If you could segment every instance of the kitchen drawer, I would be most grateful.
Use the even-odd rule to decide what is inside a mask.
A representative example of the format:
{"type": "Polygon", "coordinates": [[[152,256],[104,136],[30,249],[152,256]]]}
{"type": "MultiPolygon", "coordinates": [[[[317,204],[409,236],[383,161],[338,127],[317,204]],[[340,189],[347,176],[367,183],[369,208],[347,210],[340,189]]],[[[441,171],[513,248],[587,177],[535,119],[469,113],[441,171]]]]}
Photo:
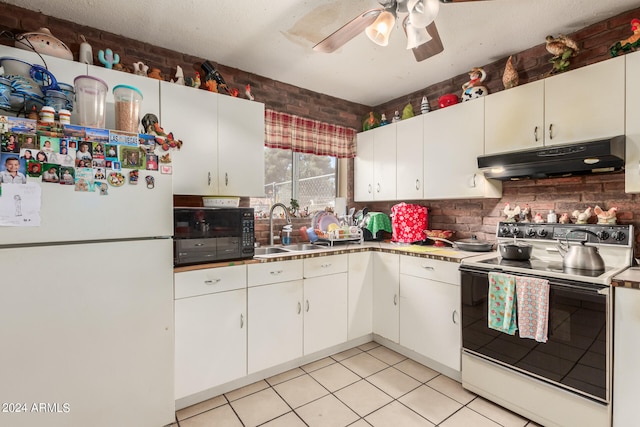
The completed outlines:
{"type": "Polygon", "coordinates": [[[257,264],[252,264],[248,265],[248,287],[254,286],[277,283],[295,280],[299,280],[303,278],[303,260],[298,260],[280,261],[257,264]]]}
{"type": "Polygon", "coordinates": [[[214,268],[174,273],[174,299],[179,299],[183,298],[232,290],[246,288],[247,276],[245,265],[214,268]]]}
{"type": "Polygon", "coordinates": [[[407,256],[400,256],[400,274],[403,274],[417,277],[430,279],[451,284],[460,285],[460,274],[458,270],[459,264],[454,262],[450,262],[426,258],[407,256]]]}
{"type": "Polygon", "coordinates": [[[348,270],[348,257],[345,253],[340,255],[334,255],[308,258],[304,259],[304,277],[306,278],[315,277],[338,273],[347,272],[348,270]]]}

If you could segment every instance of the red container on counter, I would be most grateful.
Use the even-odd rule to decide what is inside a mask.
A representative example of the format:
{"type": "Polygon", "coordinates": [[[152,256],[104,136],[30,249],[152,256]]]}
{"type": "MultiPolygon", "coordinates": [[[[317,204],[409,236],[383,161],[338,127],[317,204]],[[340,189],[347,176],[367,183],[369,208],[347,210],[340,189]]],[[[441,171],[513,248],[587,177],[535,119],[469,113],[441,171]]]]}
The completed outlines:
{"type": "Polygon", "coordinates": [[[394,205],[391,210],[392,234],[392,242],[409,243],[425,240],[425,236],[424,232],[427,228],[428,220],[428,209],[424,206],[413,204],[408,204],[402,203],[394,205]]]}

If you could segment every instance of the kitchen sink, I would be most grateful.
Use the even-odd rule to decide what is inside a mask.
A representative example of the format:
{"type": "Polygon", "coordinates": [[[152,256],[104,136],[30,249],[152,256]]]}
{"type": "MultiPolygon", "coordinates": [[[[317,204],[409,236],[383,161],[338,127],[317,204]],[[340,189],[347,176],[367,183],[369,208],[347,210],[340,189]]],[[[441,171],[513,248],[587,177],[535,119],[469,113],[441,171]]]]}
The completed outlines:
{"type": "Polygon", "coordinates": [[[286,246],[286,250],[293,251],[311,251],[323,249],[327,249],[327,246],[318,245],[314,244],[306,243],[301,243],[294,245],[286,246]]]}
{"type": "Polygon", "coordinates": [[[264,255],[282,253],[284,253],[291,252],[281,247],[258,247],[256,248],[255,249],[255,255],[264,255]]]}

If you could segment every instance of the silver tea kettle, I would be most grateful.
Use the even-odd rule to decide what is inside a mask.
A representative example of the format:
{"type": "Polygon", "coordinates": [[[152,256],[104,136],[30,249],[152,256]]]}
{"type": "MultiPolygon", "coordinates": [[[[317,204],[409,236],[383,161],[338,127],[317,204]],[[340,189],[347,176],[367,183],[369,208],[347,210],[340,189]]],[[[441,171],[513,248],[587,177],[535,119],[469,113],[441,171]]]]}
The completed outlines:
{"type": "Polygon", "coordinates": [[[575,229],[566,233],[565,238],[565,242],[559,242],[558,247],[560,253],[563,258],[563,267],[569,269],[573,269],[590,270],[594,271],[599,270],[604,270],[605,266],[603,258],[599,253],[598,248],[593,246],[586,246],[585,241],[581,241],[579,245],[569,245],[568,238],[568,234],[575,232],[584,232],[592,235],[600,239],[597,234],[585,229],[575,229]]]}

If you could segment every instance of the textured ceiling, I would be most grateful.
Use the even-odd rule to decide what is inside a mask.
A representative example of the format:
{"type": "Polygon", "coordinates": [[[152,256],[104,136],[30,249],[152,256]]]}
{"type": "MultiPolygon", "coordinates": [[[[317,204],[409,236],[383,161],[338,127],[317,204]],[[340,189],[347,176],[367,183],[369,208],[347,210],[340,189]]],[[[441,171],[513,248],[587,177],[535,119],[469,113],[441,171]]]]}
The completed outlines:
{"type": "Polygon", "coordinates": [[[395,27],[388,47],[375,46],[363,33],[332,54],[314,52],[311,47],[364,10],[380,7],[376,0],[278,0],[269,2],[257,0],[191,0],[171,1],[167,0],[143,1],[121,0],[3,0],[8,3],[173,50],[209,59],[215,62],[315,91],[370,106],[374,106],[465,72],[476,66],[485,64],[542,43],[547,35],[572,32],[640,5],[639,0],[493,0],[441,5],[436,22],[445,49],[443,53],[421,62],[416,62],[411,51],[405,49],[406,40],[401,28],[395,27]]]}

